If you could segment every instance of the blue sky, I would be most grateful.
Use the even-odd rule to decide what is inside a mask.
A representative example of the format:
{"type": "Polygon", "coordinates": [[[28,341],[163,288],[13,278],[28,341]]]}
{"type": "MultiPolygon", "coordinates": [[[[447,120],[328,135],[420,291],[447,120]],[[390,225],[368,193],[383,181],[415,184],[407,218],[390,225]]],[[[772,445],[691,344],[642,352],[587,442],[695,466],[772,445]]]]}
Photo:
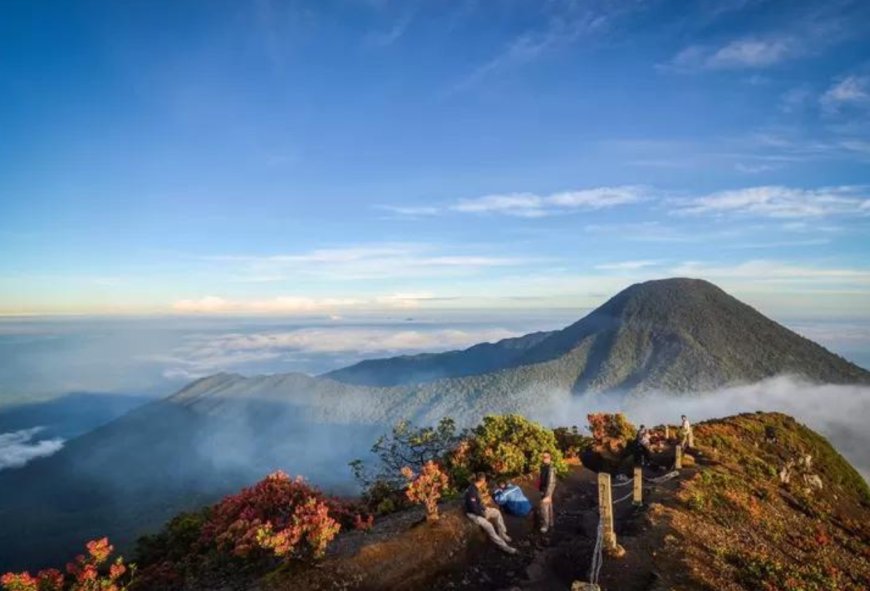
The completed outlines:
{"type": "Polygon", "coordinates": [[[860,1],[517,1],[185,1],[37,3],[7,0],[0,13],[0,314],[184,313],[336,315],[404,310],[587,308],[634,281],[679,274],[707,278],[770,313],[818,317],[870,316],[870,4],[860,1]]]}

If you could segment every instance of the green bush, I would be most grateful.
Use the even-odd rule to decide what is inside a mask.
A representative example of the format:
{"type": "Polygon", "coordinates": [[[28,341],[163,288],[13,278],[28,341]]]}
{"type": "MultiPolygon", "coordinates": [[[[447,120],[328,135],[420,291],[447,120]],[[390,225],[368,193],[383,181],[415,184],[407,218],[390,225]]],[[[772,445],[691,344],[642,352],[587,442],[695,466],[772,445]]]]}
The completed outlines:
{"type": "Polygon", "coordinates": [[[496,476],[513,477],[527,474],[539,469],[543,452],[551,452],[553,464],[558,474],[563,474],[568,470],[552,430],[518,415],[490,415],[485,417],[480,425],[473,429],[469,444],[468,463],[472,471],[483,471],[496,476]]]}

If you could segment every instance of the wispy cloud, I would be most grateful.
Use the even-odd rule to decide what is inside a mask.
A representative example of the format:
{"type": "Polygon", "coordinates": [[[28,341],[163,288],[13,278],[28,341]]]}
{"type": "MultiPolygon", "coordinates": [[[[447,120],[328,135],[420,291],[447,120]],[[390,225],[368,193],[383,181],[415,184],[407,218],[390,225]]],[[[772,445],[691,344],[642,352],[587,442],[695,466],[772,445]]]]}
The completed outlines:
{"type": "Polygon", "coordinates": [[[829,112],[835,112],[846,106],[853,105],[870,105],[870,77],[866,76],[853,76],[844,77],[833,84],[819,99],[823,109],[829,112]]]}
{"type": "Polygon", "coordinates": [[[862,33],[860,27],[855,27],[852,19],[865,18],[859,2],[829,2],[799,10],[780,19],[776,29],[742,34],[716,42],[704,41],[688,45],[667,62],[658,66],[660,70],[678,72],[757,70],[767,69],[789,61],[817,54],[833,45],[862,33]]]}
{"type": "Polygon", "coordinates": [[[678,53],[668,62],[659,66],[661,70],[680,72],[690,72],[706,70],[760,69],[769,67],[802,54],[805,46],[790,36],[773,36],[765,38],[744,38],[731,41],[722,46],[692,45],[685,48],[678,53]]]}
{"type": "Polygon", "coordinates": [[[869,192],[866,187],[852,186],[829,187],[817,189],[804,189],[779,186],[762,186],[721,192],[681,201],[675,210],[677,214],[687,215],[710,214],[748,214],[776,218],[820,217],[841,214],[859,214],[866,211],[869,192]]]}
{"type": "Polygon", "coordinates": [[[477,198],[462,199],[447,206],[445,210],[463,213],[480,214],[496,214],[529,218],[538,218],[575,211],[604,209],[638,202],[647,198],[649,190],[641,187],[631,186],[618,186],[616,187],[603,187],[543,194],[523,192],[485,195],[477,198]]]}
{"type": "Polygon", "coordinates": [[[736,171],[747,174],[757,174],[774,170],[778,168],[778,166],[771,164],[752,164],[738,163],[734,165],[736,171]]]}
{"type": "Polygon", "coordinates": [[[544,25],[538,28],[528,30],[515,37],[490,59],[478,65],[453,88],[450,92],[458,92],[474,86],[486,79],[499,73],[523,66],[537,60],[550,53],[558,51],[570,46],[587,37],[601,33],[617,18],[635,7],[633,2],[602,3],[588,2],[554,2],[544,4],[550,12],[544,25]]]}
{"type": "Polygon", "coordinates": [[[374,208],[389,212],[397,216],[402,217],[416,218],[434,216],[442,212],[441,208],[434,206],[404,206],[382,205],[378,205],[374,208]]]}
{"type": "Polygon", "coordinates": [[[40,440],[36,440],[39,433],[43,431],[43,427],[35,427],[33,428],[11,432],[0,433],[0,470],[11,468],[21,467],[35,459],[51,455],[60,450],[64,444],[64,440],[59,438],[40,440]]]}
{"type": "Polygon", "coordinates": [[[733,265],[718,265],[694,261],[685,262],[670,269],[672,275],[708,278],[712,280],[727,279],[737,279],[755,282],[809,282],[821,286],[825,282],[864,287],[870,286],[870,270],[850,268],[832,268],[790,264],[786,262],[773,260],[752,260],[733,265]]]}
{"type": "Polygon", "coordinates": [[[714,69],[741,68],[763,68],[780,62],[786,59],[800,55],[800,45],[793,39],[789,37],[774,38],[764,39],[742,39],[731,42],[713,52],[707,59],[705,63],[706,67],[714,69]]]}
{"type": "Polygon", "coordinates": [[[386,30],[372,31],[367,35],[365,40],[367,44],[379,47],[387,47],[393,44],[405,35],[413,19],[413,14],[409,13],[402,16],[397,20],[386,30]]]}
{"type": "Polygon", "coordinates": [[[404,243],[386,243],[319,249],[297,253],[266,255],[228,255],[205,257],[206,260],[221,262],[236,282],[270,282],[281,281],[291,278],[295,280],[317,278],[344,281],[404,277],[426,277],[459,276],[474,274],[488,268],[517,266],[531,262],[529,258],[482,254],[472,254],[430,244],[404,243]]]}
{"type": "Polygon", "coordinates": [[[814,246],[824,245],[830,243],[830,239],[822,238],[817,239],[795,240],[786,240],[763,242],[759,242],[741,243],[730,245],[729,248],[736,249],[753,249],[776,248],[814,246]]]}
{"type": "Polygon", "coordinates": [[[564,191],[547,194],[524,192],[492,194],[479,197],[463,199],[441,206],[377,206],[377,208],[389,211],[402,217],[411,218],[427,217],[452,212],[471,214],[495,214],[527,218],[538,218],[578,211],[599,210],[639,202],[650,198],[652,192],[649,188],[634,186],[616,186],[564,191]]]}
{"type": "Polygon", "coordinates": [[[652,267],[659,265],[661,262],[654,260],[631,260],[612,263],[608,263],[596,265],[594,269],[609,271],[629,271],[652,267]]]}

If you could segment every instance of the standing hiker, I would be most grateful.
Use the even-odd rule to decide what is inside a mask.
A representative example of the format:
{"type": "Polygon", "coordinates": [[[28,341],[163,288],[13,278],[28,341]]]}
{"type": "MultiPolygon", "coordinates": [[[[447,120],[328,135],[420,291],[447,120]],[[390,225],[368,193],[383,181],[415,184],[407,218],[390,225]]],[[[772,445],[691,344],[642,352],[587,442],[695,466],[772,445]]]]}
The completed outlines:
{"type": "Polygon", "coordinates": [[[681,445],[684,450],[688,449],[689,447],[693,447],[694,442],[691,424],[685,415],[681,415],[681,422],[680,432],[681,438],[681,445]]]}
{"type": "Polygon", "coordinates": [[[549,452],[542,453],[542,464],[540,470],[539,483],[539,487],[542,497],[540,509],[542,525],[540,529],[541,533],[546,533],[553,525],[554,520],[553,499],[553,495],[556,485],[556,474],[552,464],[552,458],[549,452]]]}
{"type": "Polygon", "coordinates": [[[464,504],[467,517],[479,525],[499,548],[509,554],[516,554],[517,550],[509,545],[511,539],[508,535],[501,512],[497,508],[485,507],[481,499],[480,492],[486,484],[486,475],[481,472],[475,475],[464,495],[464,504]],[[492,522],[496,523],[494,527],[492,522]]]}

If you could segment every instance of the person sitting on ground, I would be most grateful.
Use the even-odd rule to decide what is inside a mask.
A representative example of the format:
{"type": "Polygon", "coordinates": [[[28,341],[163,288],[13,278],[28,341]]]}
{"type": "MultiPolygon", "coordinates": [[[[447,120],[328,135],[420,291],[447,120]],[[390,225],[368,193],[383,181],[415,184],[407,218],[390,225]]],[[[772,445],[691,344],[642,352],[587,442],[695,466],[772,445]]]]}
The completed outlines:
{"type": "Polygon", "coordinates": [[[498,485],[493,494],[493,501],[504,511],[509,514],[523,517],[528,515],[532,511],[532,506],[520,487],[514,484],[502,481],[498,485]]]}
{"type": "Polygon", "coordinates": [[[681,441],[681,445],[684,450],[688,449],[693,441],[692,427],[686,415],[681,415],[681,425],[680,429],[681,441]]]}
{"type": "Polygon", "coordinates": [[[643,425],[640,426],[635,439],[635,462],[641,466],[649,464],[651,459],[651,436],[649,430],[643,425]]]}
{"type": "Polygon", "coordinates": [[[556,485],[556,474],[551,462],[552,458],[549,452],[542,453],[542,464],[540,469],[539,484],[539,489],[542,495],[540,510],[542,523],[540,531],[545,534],[554,524],[553,496],[556,485]]]}
{"type": "Polygon", "coordinates": [[[511,539],[508,535],[501,512],[497,508],[485,507],[481,498],[480,492],[486,484],[486,475],[481,472],[474,476],[464,495],[464,505],[467,516],[484,530],[492,541],[502,550],[510,554],[516,554],[517,550],[509,545],[511,539]]]}

